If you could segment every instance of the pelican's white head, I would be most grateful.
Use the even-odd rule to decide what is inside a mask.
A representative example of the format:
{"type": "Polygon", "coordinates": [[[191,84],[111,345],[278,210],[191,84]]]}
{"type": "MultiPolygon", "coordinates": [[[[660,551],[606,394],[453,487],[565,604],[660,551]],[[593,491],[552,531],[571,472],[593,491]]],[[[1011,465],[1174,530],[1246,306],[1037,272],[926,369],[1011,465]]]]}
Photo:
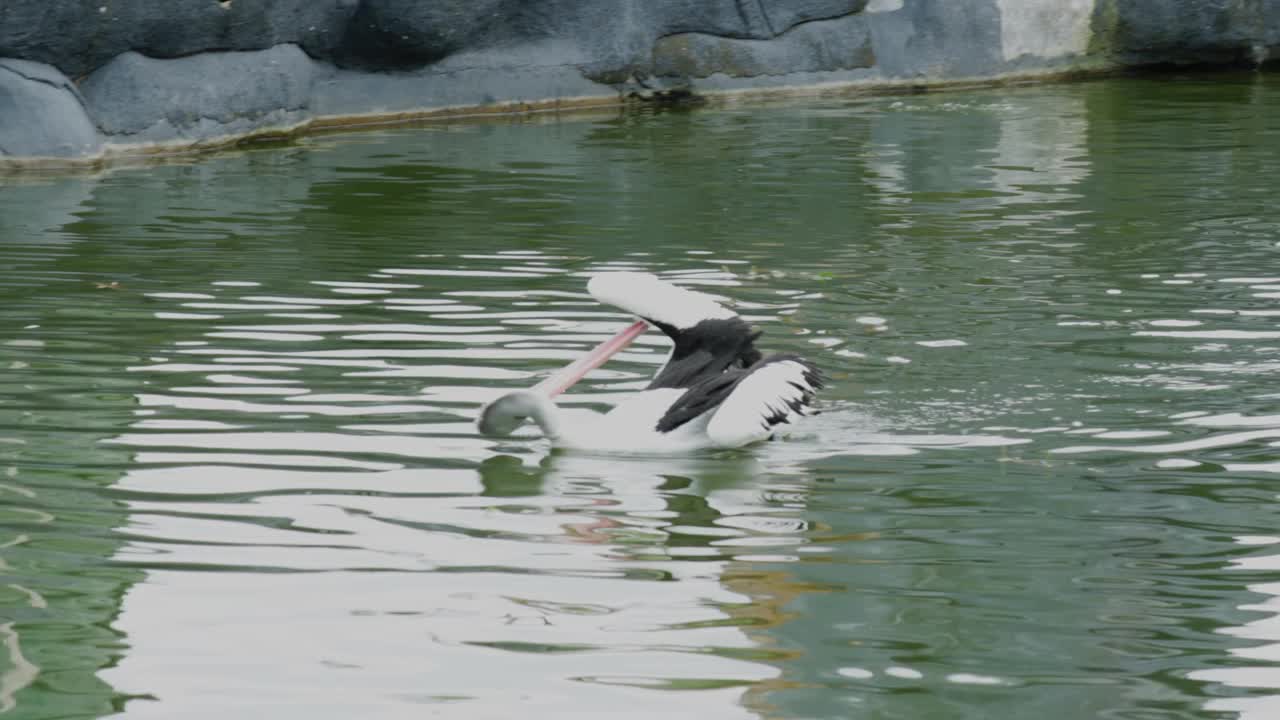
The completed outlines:
{"type": "Polygon", "coordinates": [[[560,427],[557,408],[548,396],[529,390],[510,392],[484,407],[477,422],[477,427],[482,434],[493,437],[507,437],[528,420],[532,419],[538,424],[546,436],[553,439],[559,435],[560,427]]]}

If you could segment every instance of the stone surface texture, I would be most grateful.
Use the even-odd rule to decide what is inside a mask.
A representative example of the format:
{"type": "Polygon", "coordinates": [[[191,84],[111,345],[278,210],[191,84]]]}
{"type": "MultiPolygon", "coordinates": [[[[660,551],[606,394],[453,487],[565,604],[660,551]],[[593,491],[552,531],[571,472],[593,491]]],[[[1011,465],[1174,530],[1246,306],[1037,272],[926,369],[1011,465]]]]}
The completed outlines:
{"type": "Polygon", "coordinates": [[[296,45],[280,45],[266,50],[201,54],[168,60],[153,59],[132,51],[120,55],[89,76],[81,85],[82,96],[93,111],[98,128],[115,142],[142,142],[201,141],[229,135],[241,135],[275,127],[286,127],[306,120],[312,89],[315,62],[296,45]]]}
{"type": "Polygon", "coordinates": [[[913,85],[1157,64],[1263,64],[1280,54],[1280,0],[164,0],[3,0],[0,4],[0,158],[98,158],[105,154],[145,150],[154,146],[213,143],[262,132],[290,131],[317,120],[330,122],[458,109],[484,111],[619,101],[631,97],[660,100],[709,93],[821,86],[913,85]]]}
{"type": "Polygon", "coordinates": [[[82,97],[66,77],[50,66],[25,60],[0,59],[0,158],[36,156],[56,158],[71,158],[96,155],[100,148],[100,137],[86,111],[82,97]]]}

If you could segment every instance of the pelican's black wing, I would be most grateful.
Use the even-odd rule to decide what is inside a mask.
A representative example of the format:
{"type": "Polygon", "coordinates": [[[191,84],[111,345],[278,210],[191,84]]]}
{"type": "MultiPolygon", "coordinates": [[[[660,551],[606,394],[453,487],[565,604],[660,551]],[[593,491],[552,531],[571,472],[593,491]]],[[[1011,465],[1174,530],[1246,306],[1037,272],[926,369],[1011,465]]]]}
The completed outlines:
{"type": "Polygon", "coordinates": [[[668,432],[708,412],[714,413],[708,428],[708,434],[721,446],[735,446],[766,437],[773,427],[805,412],[812,402],[815,392],[824,385],[821,371],[808,361],[791,354],[778,354],[762,359],[746,368],[733,368],[704,379],[690,387],[659,419],[656,428],[659,432],[668,432]]]}
{"type": "Polygon", "coordinates": [[[672,355],[650,384],[647,389],[672,388],[691,388],[707,381],[720,381],[719,376],[730,370],[743,370],[759,362],[762,356],[753,343],[761,334],[738,316],[729,318],[704,320],[688,328],[678,328],[656,321],[646,319],[671,338],[674,344],[672,355]]]}

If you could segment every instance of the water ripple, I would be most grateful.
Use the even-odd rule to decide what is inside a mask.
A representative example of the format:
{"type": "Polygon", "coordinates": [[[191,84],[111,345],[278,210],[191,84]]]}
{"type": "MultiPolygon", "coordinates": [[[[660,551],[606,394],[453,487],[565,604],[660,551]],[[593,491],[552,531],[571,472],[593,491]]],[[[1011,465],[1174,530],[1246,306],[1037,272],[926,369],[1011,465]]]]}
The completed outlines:
{"type": "MultiPolygon", "coordinates": [[[[1280,164],[1268,118],[1276,96],[1267,74],[1167,81],[1132,80],[896,98],[841,98],[795,106],[645,113],[517,124],[454,124],[303,141],[180,163],[24,184],[0,180],[0,317],[0,604],[0,708],[70,717],[249,715],[274,702],[314,717],[441,715],[974,718],[1016,715],[1097,717],[1275,715],[1275,480],[1280,429],[1270,377],[1277,371],[1274,179],[1280,164]],[[820,414],[754,450],[679,458],[614,458],[554,451],[533,430],[498,441],[477,435],[472,419],[483,402],[536,381],[629,321],[585,295],[585,278],[603,269],[649,270],[720,296],[764,331],[763,346],[813,358],[830,376],[820,414]]],[[[564,398],[570,409],[600,408],[643,386],[669,350],[652,332],[564,398]]]]}

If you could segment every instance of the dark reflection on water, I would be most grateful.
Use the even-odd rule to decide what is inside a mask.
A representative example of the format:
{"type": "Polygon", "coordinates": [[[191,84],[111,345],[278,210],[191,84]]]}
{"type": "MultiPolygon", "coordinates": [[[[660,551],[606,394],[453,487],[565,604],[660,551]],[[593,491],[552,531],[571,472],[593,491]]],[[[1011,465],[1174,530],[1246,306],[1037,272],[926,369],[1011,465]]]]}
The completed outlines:
{"type": "MultiPolygon", "coordinates": [[[[14,717],[224,717],[272,706],[288,717],[569,716],[980,718],[1266,718],[1280,711],[1276,512],[1280,395],[1267,381],[1280,367],[1277,176],[1276,84],[1267,76],[1217,76],[616,117],[542,124],[441,127],[341,137],[175,165],[0,185],[0,518],[0,710],[14,717]],[[725,297],[765,330],[769,348],[808,354],[835,379],[823,415],[753,452],[624,459],[552,451],[532,435],[497,442],[477,436],[470,423],[481,402],[537,380],[627,320],[584,295],[585,278],[603,269],[645,269],[725,297]]],[[[597,408],[641,386],[667,354],[659,338],[646,337],[567,399],[597,408]]]]}

